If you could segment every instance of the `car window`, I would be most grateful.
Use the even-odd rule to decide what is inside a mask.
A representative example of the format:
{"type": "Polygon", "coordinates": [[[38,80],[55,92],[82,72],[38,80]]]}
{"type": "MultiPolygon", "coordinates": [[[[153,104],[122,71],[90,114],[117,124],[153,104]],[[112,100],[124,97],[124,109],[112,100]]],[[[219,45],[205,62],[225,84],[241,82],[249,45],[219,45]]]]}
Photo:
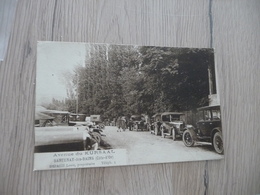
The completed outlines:
{"type": "Polygon", "coordinates": [[[204,116],[203,111],[199,111],[197,114],[197,117],[198,121],[204,121],[204,116]]]}
{"type": "Polygon", "coordinates": [[[163,115],[162,117],[162,121],[169,122],[170,122],[170,115],[163,115]]]}
{"type": "Polygon", "coordinates": [[[220,110],[212,110],[213,121],[214,120],[220,120],[221,117],[220,110]]]}
{"type": "Polygon", "coordinates": [[[207,120],[211,120],[211,111],[209,110],[204,110],[204,119],[207,120]]]}
{"type": "Polygon", "coordinates": [[[171,115],[171,121],[179,121],[180,120],[180,116],[178,115],[171,115]]]}

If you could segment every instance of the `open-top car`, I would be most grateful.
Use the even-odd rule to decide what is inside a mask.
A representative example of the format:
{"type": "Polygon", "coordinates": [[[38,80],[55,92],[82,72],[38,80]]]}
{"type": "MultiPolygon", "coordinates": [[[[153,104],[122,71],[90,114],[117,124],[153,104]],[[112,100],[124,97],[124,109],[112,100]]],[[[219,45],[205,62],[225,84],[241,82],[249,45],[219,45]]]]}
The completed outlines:
{"type": "Polygon", "coordinates": [[[161,114],[161,124],[162,122],[160,129],[162,137],[166,137],[169,136],[173,138],[174,141],[178,136],[181,137],[184,131],[185,124],[183,120],[182,121],[182,116],[184,116],[184,113],[176,112],[165,112],[161,114]]]}
{"type": "Polygon", "coordinates": [[[221,117],[220,106],[208,106],[204,107],[198,108],[197,119],[196,127],[191,128],[187,128],[183,134],[183,140],[184,144],[188,147],[195,146],[193,145],[197,142],[210,142],[213,146],[216,152],[220,154],[223,154],[224,152],[222,136],[221,119],[221,117]]]}

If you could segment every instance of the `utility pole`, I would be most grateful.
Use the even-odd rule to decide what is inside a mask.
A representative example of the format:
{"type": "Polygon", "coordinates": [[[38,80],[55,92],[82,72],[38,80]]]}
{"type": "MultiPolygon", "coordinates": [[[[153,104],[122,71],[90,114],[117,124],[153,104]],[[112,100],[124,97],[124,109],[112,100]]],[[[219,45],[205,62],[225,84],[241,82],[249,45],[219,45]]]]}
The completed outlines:
{"type": "Polygon", "coordinates": [[[78,116],[78,106],[79,92],[78,94],[79,86],[79,81],[78,74],[76,74],[77,80],[77,82],[76,87],[77,85],[76,92],[76,113],[78,116]]]}

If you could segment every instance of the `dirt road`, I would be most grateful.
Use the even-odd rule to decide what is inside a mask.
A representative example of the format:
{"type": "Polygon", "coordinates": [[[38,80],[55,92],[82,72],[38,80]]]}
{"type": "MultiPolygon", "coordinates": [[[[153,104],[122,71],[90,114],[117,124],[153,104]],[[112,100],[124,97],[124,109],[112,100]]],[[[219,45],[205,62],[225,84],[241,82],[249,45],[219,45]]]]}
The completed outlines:
{"type": "Polygon", "coordinates": [[[127,149],[128,163],[131,164],[147,164],[152,163],[175,162],[201,160],[222,159],[224,155],[220,155],[214,152],[213,148],[209,145],[204,145],[198,144],[194,147],[187,147],[183,144],[182,140],[177,140],[175,141],[171,138],[163,138],[159,136],[156,136],[146,131],[143,132],[139,131],[133,131],[125,130],[127,131],[117,132],[117,127],[107,126],[104,131],[106,135],[105,140],[107,142],[111,145],[113,149],[127,149]]]}

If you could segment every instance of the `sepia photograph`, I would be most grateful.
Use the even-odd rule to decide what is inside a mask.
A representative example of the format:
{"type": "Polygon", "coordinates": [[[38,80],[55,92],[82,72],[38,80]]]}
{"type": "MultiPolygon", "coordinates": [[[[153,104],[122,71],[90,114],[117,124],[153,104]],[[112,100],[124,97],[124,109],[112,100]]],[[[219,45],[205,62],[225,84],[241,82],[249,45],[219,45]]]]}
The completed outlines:
{"type": "Polygon", "coordinates": [[[34,170],[43,170],[134,165],[224,159],[224,153],[221,120],[221,109],[218,92],[218,77],[215,71],[214,48],[186,48],[130,45],[121,45],[94,43],[60,42],[38,42],[37,50],[35,124],[34,170]]]}

